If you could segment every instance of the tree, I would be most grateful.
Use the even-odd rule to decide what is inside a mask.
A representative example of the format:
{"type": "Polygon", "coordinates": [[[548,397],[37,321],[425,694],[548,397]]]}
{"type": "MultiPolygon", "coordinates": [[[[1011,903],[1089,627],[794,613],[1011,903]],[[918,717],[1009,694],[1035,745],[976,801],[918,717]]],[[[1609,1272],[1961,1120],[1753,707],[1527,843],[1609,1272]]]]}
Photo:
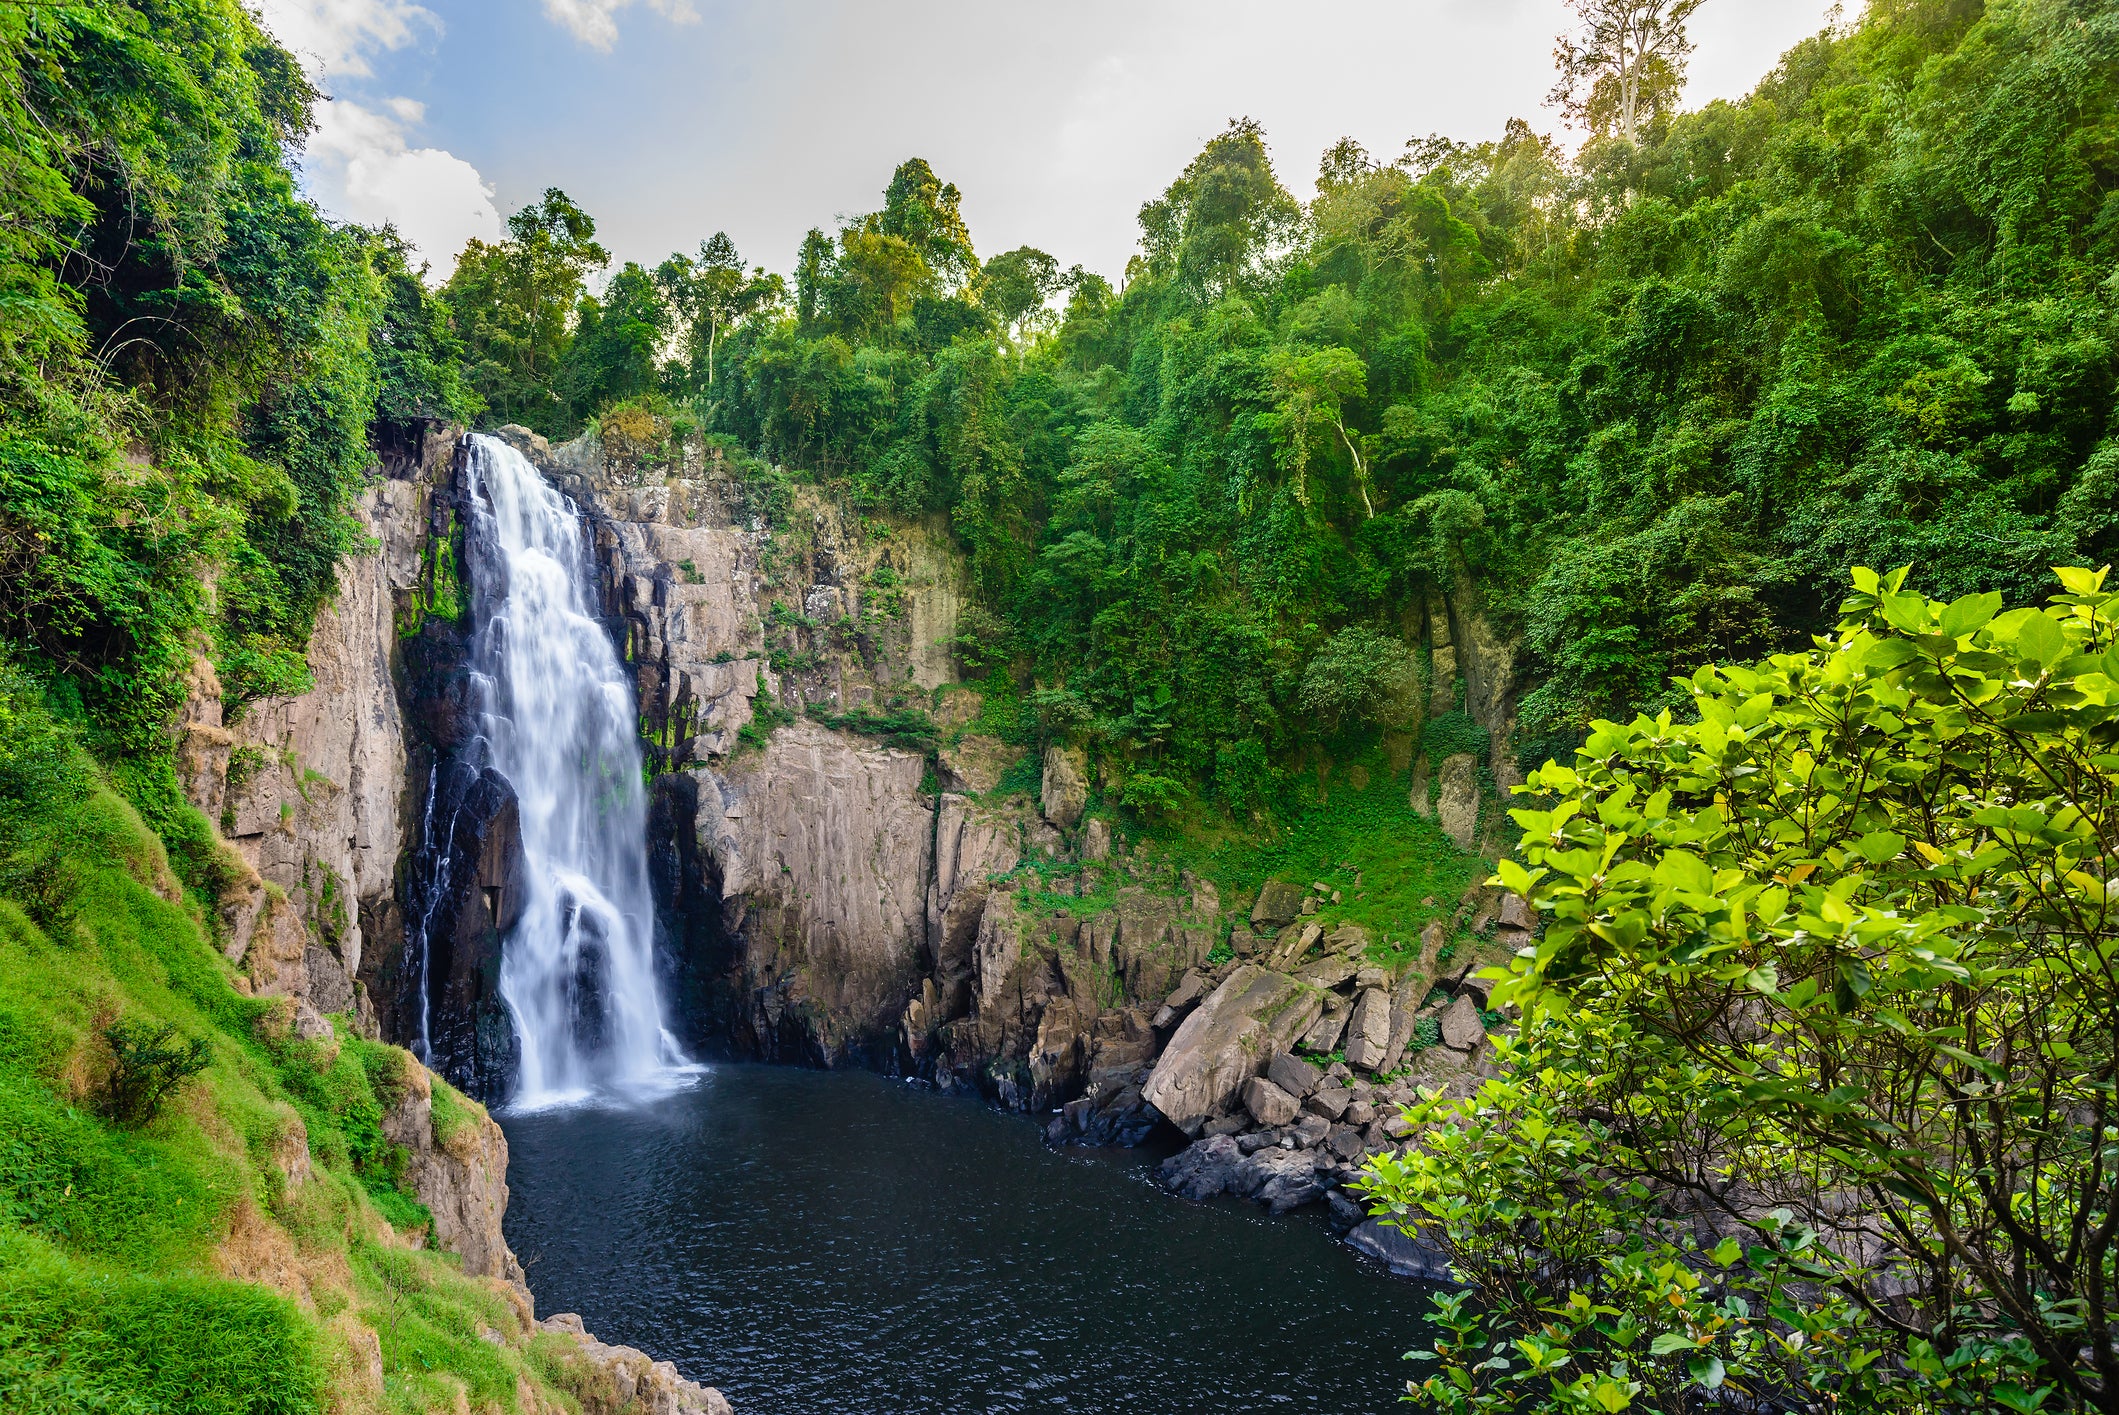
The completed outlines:
{"type": "Polygon", "coordinates": [[[1616,131],[1627,143],[1639,143],[1638,118],[1643,109],[1660,112],[1674,106],[1691,46],[1684,25],[1705,0],[1567,0],[1581,23],[1577,32],[1560,36],[1553,54],[1561,72],[1549,99],[1571,119],[1600,132],[1616,131]]]}
{"type": "Polygon", "coordinates": [[[961,196],[955,185],[942,183],[924,159],[912,158],[898,166],[886,191],[884,210],[864,219],[862,225],[866,230],[906,242],[947,289],[958,290],[979,270],[967,225],[961,215],[961,196]]]}
{"type": "Polygon", "coordinates": [[[1030,246],[1022,246],[989,259],[983,267],[980,300],[1019,341],[1046,310],[1049,299],[1066,286],[1066,279],[1053,256],[1030,246]]]}
{"type": "Polygon", "coordinates": [[[1392,701],[1408,697],[1417,683],[1417,668],[1412,654],[1400,640],[1358,624],[1336,632],[1305,668],[1299,695],[1301,705],[1334,725],[1372,722],[1392,701]]]}
{"type": "Polygon", "coordinates": [[[575,419],[591,418],[612,402],[633,398],[657,388],[661,380],[661,355],[670,338],[675,315],[660,281],[636,263],[627,262],[610,281],[600,298],[584,294],[577,308],[575,326],[561,363],[558,382],[575,419]]]}
{"type": "Polygon", "coordinates": [[[509,218],[509,240],[496,243],[471,240],[441,293],[466,351],[467,379],[494,419],[519,422],[550,435],[571,431],[569,410],[556,388],[559,369],[572,335],[572,322],[588,273],[608,265],[609,255],[595,240],[595,221],[557,188],[509,218]]]}
{"type": "Polygon", "coordinates": [[[1545,916],[1544,936],[1491,978],[1495,1007],[1521,1006],[1525,1024],[1507,1076],[1472,1101],[1420,1107],[1424,1151],[1374,1165],[1370,1191],[1402,1222],[1448,1242],[1487,1309],[1481,1334],[1533,1359],[1475,1369],[1468,1335],[1445,1351],[1444,1407],[1568,1409],[1556,1371],[1654,1396],[1655,1409],[1704,1409],[1725,1380],[1740,1394],[1811,1393],[1842,1408],[2119,1410],[2119,1355],[2110,1321],[2119,1262],[2119,882],[2119,601],[2101,570],[2063,569],[2049,607],[2001,611],[2000,595],[1971,593],[1947,604],[1903,591],[1904,575],[1857,570],[1838,631],[1809,651],[1692,675],[1686,714],[1597,722],[1572,766],[1547,764],[1522,791],[1550,807],[1516,811],[1525,863],[1503,862],[1496,877],[1545,916]]]}
{"type": "Polygon", "coordinates": [[[717,232],[701,245],[696,263],[675,255],[658,270],[658,277],[672,290],[672,299],[690,322],[694,341],[703,327],[705,335],[706,386],[714,387],[717,346],[723,332],[758,309],[776,301],[783,288],[779,278],[768,276],[762,267],[746,275],[741,256],[726,232],[717,232]]]}
{"type": "Polygon", "coordinates": [[[1308,504],[1306,473],[1312,453],[1312,442],[1318,433],[1336,431],[1351,460],[1356,484],[1367,516],[1375,516],[1363,439],[1348,429],[1344,415],[1345,400],[1366,396],[1366,367],[1351,350],[1337,346],[1311,351],[1274,351],[1271,362],[1274,409],[1260,419],[1282,442],[1282,464],[1294,472],[1297,499],[1308,504]]]}

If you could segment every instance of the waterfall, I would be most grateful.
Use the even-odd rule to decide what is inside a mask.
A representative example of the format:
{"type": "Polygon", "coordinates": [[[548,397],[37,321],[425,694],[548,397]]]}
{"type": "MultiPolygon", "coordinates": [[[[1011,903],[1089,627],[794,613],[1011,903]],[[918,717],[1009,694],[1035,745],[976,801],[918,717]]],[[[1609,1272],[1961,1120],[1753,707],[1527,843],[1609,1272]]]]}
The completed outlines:
{"type": "Polygon", "coordinates": [[[489,762],[515,791],[526,865],[519,919],[504,941],[499,986],[520,1049],[513,1102],[536,1107],[650,1079],[686,1059],[665,1026],[653,956],[653,911],[647,870],[645,803],[633,686],[604,626],[592,612],[591,569],[577,509],[520,454],[492,437],[473,436],[468,458],[470,500],[491,556],[490,585],[481,585],[471,661],[489,762]]]}

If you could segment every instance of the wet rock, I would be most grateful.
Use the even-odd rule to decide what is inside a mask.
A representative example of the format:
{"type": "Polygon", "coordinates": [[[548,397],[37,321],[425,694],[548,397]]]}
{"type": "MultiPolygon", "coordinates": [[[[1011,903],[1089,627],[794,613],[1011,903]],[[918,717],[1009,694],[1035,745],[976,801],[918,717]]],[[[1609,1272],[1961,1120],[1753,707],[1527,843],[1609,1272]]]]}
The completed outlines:
{"type": "Polygon", "coordinates": [[[1268,880],[1262,887],[1250,915],[1250,921],[1255,925],[1262,924],[1277,929],[1295,920],[1299,914],[1305,895],[1297,885],[1276,880],[1268,880]]]}
{"type": "Polygon", "coordinates": [[[1443,1015],[1440,1025],[1441,1039],[1446,1046],[1456,1051],[1467,1052],[1474,1051],[1485,1038],[1485,1028],[1476,1003],[1470,996],[1460,994],[1443,1015]]]}
{"type": "Polygon", "coordinates": [[[1343,1046],[1349,1065],[1373,1070],[1382,1064],[1387,1052],[1390,1031],[1391,1005],[1390,996],[1378,987],[1361,992],[1353,1010],[1343,1046]]]}
{"type": "Polygon", "coordinates": [[[1429,1282],[1455,1284],[1446,1253],[1426,1240],[1408,1234],[1377,1219],[1368,1219],[1352,1230],[1345,1241],[1357,1251],[1387,1264],[1394,1275],[1429,1282]]]}
{"type": "Polygon", "coordinates": [[[1351,1162],[1362,1156],[1365,1151],[1364,1140],[1359,1130],[1352,1125],[1340,1124],[1331,1128],[1325,1141],[1325,1147],[1342,1160],[1351,1162]]]}
{"type": "Polygon", "coordinates": [[[1355,1196],[1342,1188],[1333,1188],[1327,1195],[1331,1221],[1342,1232],[1350,1230],[1364,1221],[1367,1216],[1366,1209],[1355,1196]]]}
{"type": "Polygon", "coordinates": [[[1040,805],[1043,817],[1061,830],[1071,830],[1080,820],[1087,801],[1088,787],[1085,756],[1080,749],[1064,747],[1056,743],[1047,746],[1043,761],[1043,775],[1040,805]]]}
{"type": "Polygon", "coordinates": [[[1148,1100],[1182,1131],[1196,1135],[1208,1116],[1231,1108],[1243,1083],[1310,1027],[1322,1006],[1316,994],[1291,978],[1250,965],[1241,965],[1182,1023],[1165,1048],[1143,1090],[1148,1100]]]}
{"type": "Polygon", "coordinates": [[[1234,1137],[1223,1135],[1202,1139],[1164,1161],[1158,1171],[1161,1182],[1174,1193],[1197,1200],[1212,1198],[1230,1191],[1238,1176],[1245,1173],[1247,1157],[1234,1137]]]}
{"type": "Polygon", "coordinates": [[[1302,1102],[1265,1077],[1254,1077],[1245,1083],[1243,1097],[1245,1107],[1253,1118],[1262,1126],[1275,1127],[1287,1124],[1294,1120],[1300,1109],[1302,1102]]]}
{"type": "Polygon", "coordinates": [[[1305,1098],[1314,1092],[1322,1082],[1323,1074],[1320,1069],[1291,1053],[1281,1053],[1269,1063],[1265,1074],[1276,1086],[1297,1099],[1305,1098]]]}
{"type": "Polygon", "coordinates": [[[1310,1158],[1304,1151],[1276,1149],[1261,1150],[1250,1158],[1249,1163],[1257,1186],[1251,1194],[1276,1216],[1320,1199],[1327,1190],[1310,1158]]]}

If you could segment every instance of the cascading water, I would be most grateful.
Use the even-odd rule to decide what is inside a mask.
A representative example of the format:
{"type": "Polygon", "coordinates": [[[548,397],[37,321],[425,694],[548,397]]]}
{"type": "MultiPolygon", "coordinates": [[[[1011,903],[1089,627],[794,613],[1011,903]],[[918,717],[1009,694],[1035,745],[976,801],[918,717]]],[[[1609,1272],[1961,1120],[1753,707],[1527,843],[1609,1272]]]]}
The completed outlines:
{"type": "Polygon", "coordinates": [[[665,1026],[653,958],[653,915],[646,856],[645,806],[633,689],[605,628],[590,612],[590,566],[576,508],[521,455],[497,439],[474,435],[467,456],[470,499],[497,583],[482,588],[471,659],[488,761],[516,792],[526,877],[519,920],[504,941],[499,986],[520,1046],[513,1102],[534,1107],[651,1079],[686,1060],[665,1026]]]}

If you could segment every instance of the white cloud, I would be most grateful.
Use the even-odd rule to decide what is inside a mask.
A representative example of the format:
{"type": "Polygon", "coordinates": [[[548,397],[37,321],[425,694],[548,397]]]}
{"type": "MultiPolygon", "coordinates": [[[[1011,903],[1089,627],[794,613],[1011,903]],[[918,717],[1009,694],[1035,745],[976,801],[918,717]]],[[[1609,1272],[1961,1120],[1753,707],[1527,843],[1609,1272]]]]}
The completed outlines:
{"type": "Polygon", "coordinates": [[[434,13],[410,0],[260,0],[263,19],[281,44],[301,58],[313,78],[352,78],[372,75],[368,57],[373,52],[405,48],[424,32],[439,35],[442,23],[434,13]]]}
{"type": "Polygon", "coordinates": [[[316,127],[302,165],[305,184],[319,204],[343,218],[371,225],[390,223],[434,266],[436,275],[445,276],[468,239],[497,240],[502,222],[493,202],[493,192],[473,165],[442,149],[412,146],[406,124],[419,121],[421,106],[403,98],[386,101],[392,113],[380,112],[343,97],[318,106],[316,127]]]}
{"type": "MultiPolygon", "coordinates": [[[[568,30],[581,42],[603,52],[612,49],[618,37],[616,13],[630,5],[634,0],[543,0],[548,17],[568,30]]],[[[699,17],[690,0],[646,0],[650,8],[676,24],[695,24],[699,17]]]]}
{"type": "MultiPolygon", "coordinates": [[[[319,102],[314,113],[316,126],[301,165],[304,188],[320,206],[340,218],[370,225],[390,223],[445,277],[468,238],[497,239],[501,226],[491,190],[473,165],[443,149],[414,146],[412,133],[424,121],[425,105],[407,96],[384,97],[366,102],[342,95],[319,102]]],[[[372,79],[371,57],[442,33],[439,16],[411,0],[259,0],[262,20],[277,39],[300,59],[313,82],[372,79]]]]}

